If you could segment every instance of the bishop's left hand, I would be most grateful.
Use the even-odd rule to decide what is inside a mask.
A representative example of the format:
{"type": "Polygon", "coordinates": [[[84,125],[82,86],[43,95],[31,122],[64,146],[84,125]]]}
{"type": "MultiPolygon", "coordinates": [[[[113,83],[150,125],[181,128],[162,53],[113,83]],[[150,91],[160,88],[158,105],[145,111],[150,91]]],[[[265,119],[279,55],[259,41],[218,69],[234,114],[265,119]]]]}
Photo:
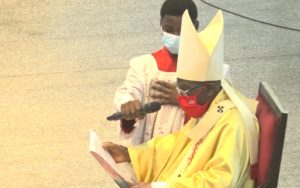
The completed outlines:
{"type": "Polygon", "coordinates": [[[162,104],[174,105],[178,106],[177,95],[178,97],[178,92],[176,88],[176,84],[171,83],[169,82],[158,80],[151,85],[151,89],[152,89],[158,92],[153,92],[150,97],[152,97],[155,101],[159,101],[162,104]]]}

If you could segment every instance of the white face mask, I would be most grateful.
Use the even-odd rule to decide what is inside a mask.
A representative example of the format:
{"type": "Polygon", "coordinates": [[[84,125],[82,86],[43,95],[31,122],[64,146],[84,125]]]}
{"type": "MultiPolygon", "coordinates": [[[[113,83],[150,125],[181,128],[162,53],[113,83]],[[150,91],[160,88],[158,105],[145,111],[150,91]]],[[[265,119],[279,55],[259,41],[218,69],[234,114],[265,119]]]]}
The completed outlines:
{"type": "Polygon", "coordinates": [[[180,36],[179,36],[165,32],[163,30],[162,42],[163,40],[164,45],[170,52],[170,53],[174,54],[178,54],[179,48],[179,46],[180,36]]]}

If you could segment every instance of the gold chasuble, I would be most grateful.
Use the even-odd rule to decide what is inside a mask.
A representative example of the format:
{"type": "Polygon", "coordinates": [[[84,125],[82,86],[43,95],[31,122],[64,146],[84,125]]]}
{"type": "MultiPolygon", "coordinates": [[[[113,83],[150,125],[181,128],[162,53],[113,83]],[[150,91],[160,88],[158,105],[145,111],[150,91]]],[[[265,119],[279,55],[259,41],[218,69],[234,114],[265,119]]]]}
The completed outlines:
{"type": "MultiPolygon", "coordinates": [[[[169,188],[179,188],[183,187],[188,188],[223,188],[230,187],[243,188],[254,187],[254,184],[250,177],[249,152],[247,141],[247,131],[242,118],[238,110],[228,98],[224,91],[221,91],[211,104],[207,113],[200,119],[191,119],[182,130],[164,137],[155,138],[142,145],[128,148],[132,164],[139,182],[166,182],[169,188]],[[194,146],[198,142],[198,147],[193,155],[194,146]],[[211,128],[201,131],[205,125],[211,128]],[[194,156],[188,165],[188,160],[192,155],[194,156]]],[[[248,103],[255,112],[256,102],[249,99],[244,98],[244,101],[248,103]]]]}

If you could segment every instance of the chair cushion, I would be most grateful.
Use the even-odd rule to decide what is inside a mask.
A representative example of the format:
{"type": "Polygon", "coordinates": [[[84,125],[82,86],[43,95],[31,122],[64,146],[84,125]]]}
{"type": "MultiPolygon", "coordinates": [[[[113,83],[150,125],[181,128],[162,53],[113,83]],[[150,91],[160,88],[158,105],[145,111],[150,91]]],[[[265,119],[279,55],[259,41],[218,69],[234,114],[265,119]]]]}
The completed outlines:
{"type": "Polygon", "coordinates": [[[259,103],[256,114],[260,127],[260,134],[259,149],[258,166],[257,179],[256,181],[258,186],[262,186],[268,182],[268,176],[270,170],[270,166],[272,161],[272,156],[274,148],[274,141],[276,134],[276,126],[278,119],[267,102],[262,96],[258,96],[257,99],[259,103]]]}

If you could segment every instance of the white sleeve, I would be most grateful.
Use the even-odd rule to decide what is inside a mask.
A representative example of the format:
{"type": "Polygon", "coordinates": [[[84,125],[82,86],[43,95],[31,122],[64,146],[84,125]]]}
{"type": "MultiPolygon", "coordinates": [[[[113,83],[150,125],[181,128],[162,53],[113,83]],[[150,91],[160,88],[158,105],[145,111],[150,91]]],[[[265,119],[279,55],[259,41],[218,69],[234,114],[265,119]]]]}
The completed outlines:
{"type": "Polygon", "coordinates": [[[168,182],[152,182],[151,184],[151,188],[168,188],[169,187],[167,183],[168,182]]]}
{"type": "Polygon", "coordinates": [[[117,111],[121,111],[120,110],[121,105],[129,101],[134,100],[139,100],[141,101],[144,94],[145,77],[146,65],[148,56],[152,56],[150,55],[146,55],[142,56],[136,57],[130,60],[130,67],[127,73],[126,79],[125,80],[120,87],[116,90],[114,99],[114,103],[117,111]]]}

